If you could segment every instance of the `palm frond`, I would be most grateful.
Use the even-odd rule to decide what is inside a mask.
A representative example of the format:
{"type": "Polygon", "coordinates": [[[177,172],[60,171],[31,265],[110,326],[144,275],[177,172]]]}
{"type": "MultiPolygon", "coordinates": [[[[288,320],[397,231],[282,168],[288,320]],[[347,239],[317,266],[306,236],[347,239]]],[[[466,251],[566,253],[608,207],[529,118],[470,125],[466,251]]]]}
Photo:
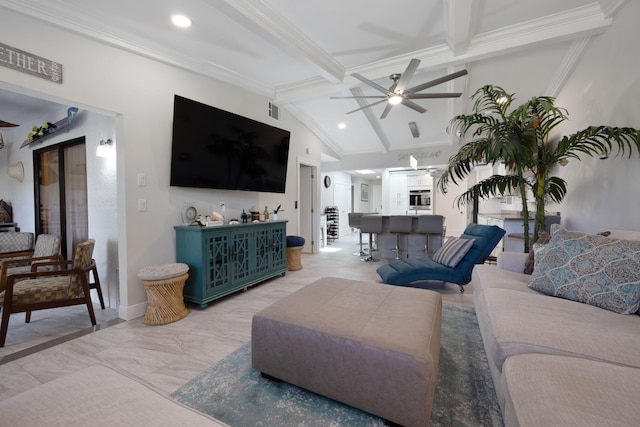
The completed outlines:
{"type": "Polygon", "coordinates": [[[471,203],[477,199],[484,199],[497,196],[503,196],[506,194],[510,194],[517,190],[522,182],[521,178],[516,175],[494,175],[479,182],[460,195],[456,199],[456,204],[459,208],[463,204],[471,203]]]}

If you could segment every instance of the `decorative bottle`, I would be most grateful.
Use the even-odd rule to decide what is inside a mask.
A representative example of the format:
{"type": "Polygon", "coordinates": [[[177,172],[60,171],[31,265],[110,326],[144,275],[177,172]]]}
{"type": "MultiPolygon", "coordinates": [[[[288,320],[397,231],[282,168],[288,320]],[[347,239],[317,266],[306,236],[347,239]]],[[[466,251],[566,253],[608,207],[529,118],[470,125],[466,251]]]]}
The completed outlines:
{"type": "Polygon", "coordinates": [[[244,208],[241,215],[241,222],[243,223],[247,223],[248,221],[248,217],[246,212],[244,208]]]}
{"type": "Polygon", "coordinates": [[[269,220],[269,213],[268,208],[269,207],[265,206],[264,213],[264,220],[267,221],[269,220]]]}

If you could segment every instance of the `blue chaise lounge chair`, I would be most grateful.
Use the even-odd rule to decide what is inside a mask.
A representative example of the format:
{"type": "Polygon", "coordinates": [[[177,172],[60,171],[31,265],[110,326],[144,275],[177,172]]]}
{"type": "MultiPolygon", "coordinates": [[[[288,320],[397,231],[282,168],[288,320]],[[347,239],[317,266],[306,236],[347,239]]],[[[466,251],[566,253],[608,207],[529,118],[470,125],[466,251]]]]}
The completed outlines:
{"type": "Polygon", "coordinates": [[[469,224],[460,237],[464,239],[474,239],[473,245],[455,267],[449,267],[429,259],[397,259],[376,268],[384,283],[394,285],[408,285],[417,281],[440,281],[458,284],[461,292],[465,292],[463,286],[471,281],[471,276],[474,265],[483,263],[505,234],[505,230],[494,225],[469,224]]]}

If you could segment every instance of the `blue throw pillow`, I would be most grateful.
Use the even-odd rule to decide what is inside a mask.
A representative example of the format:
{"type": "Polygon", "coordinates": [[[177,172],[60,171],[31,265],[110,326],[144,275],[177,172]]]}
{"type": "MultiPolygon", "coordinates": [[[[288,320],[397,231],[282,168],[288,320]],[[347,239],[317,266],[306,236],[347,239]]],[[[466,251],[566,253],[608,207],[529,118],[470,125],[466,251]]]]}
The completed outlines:
{"type": "Polygon", "coordinates": [[[436,251],[433,256],[433,261],[448,267],[455,267],[464,257],[473,245],[475,239],[469,239],[452,237],[447,240],[445,244],[436,251]]]}
{"type": "Polygon", "coordinates": [[[546,294],[592,305],[622,314],[631,314],[636,312],[640,306],[640,241],[631,241],[608,238],[600,235],[590,235],[585,233],[568,231],[557,225],[552,228],[552,237],[545,249],[535,255],[534,270],[529,283],[530,288],[546,294]]]}

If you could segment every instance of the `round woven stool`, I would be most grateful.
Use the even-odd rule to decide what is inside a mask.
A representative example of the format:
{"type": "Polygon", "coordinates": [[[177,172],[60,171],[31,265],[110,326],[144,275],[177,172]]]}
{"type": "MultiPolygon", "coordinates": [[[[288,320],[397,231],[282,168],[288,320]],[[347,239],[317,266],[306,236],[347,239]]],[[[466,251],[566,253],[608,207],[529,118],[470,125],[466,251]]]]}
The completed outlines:
{"type": "Polygon", "coordinates": [[[173,263],[148,266],[141,269],[138,273],[138,277],[147,293],[148,301],[147,310],[144,319],[144,323],[150,325],[160,325],[173,322],[184,318],[188,313],[183,301],[183,289],[188,276],[189,265],[182,263],[173,263]]]}
{"type": "Polygon", "coordinates": [[[301,252],[303,248],[305,241],[304,237],[296,236],[286,236],[286,259],[287,269],[291,271],[302,270],[301,256],[301,252]]]}

